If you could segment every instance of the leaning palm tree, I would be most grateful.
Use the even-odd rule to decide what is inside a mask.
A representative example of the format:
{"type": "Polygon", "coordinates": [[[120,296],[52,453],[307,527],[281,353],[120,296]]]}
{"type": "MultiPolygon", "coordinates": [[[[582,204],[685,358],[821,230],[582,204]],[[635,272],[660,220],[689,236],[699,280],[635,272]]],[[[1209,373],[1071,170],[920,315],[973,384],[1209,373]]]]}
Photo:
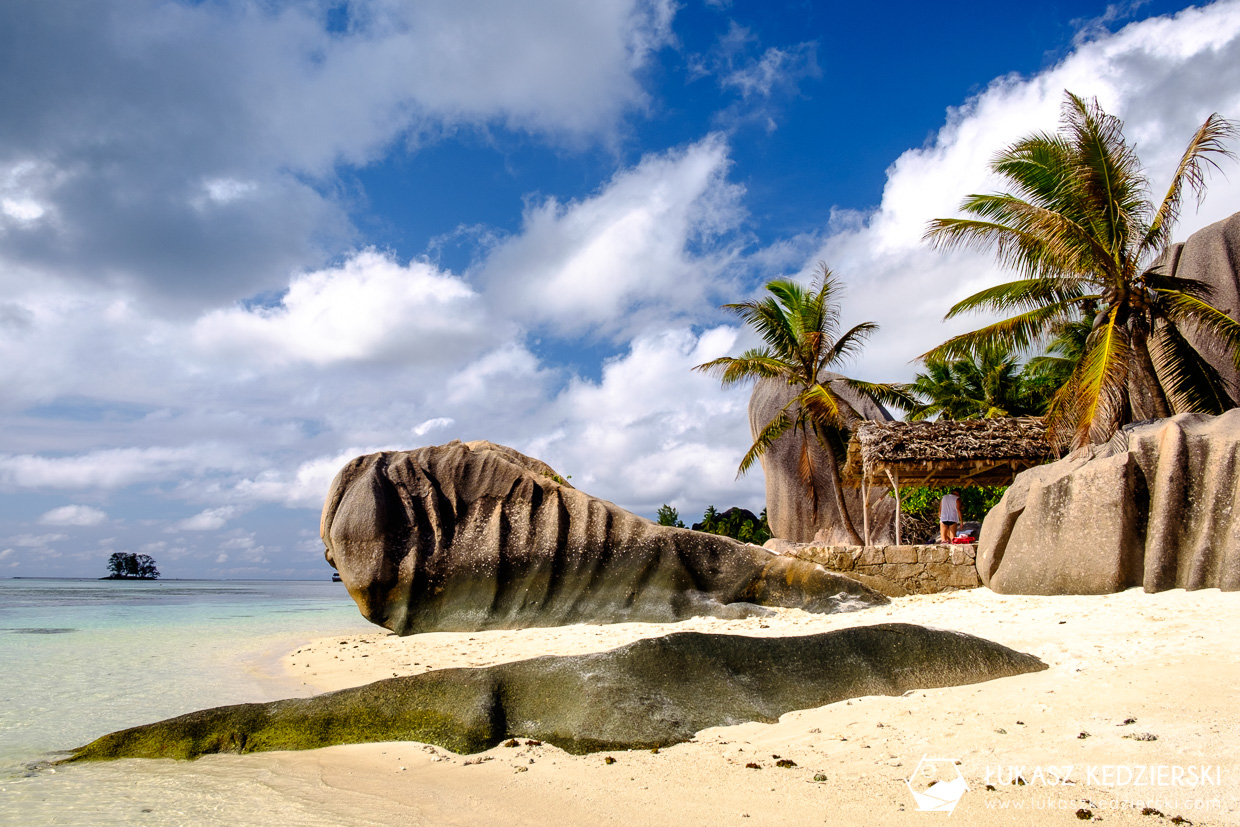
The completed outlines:
{"type": "Polygon", "coordinates": [[[877,384],[846,378],[826,378],[827,373],[856,354],[878,326],[870,321],[859,324],[842,333],[838,298],[843,286],[825,264],[820,264],[819,276],[808,290],[792,280],[772,280],[764,286],[770,295],[759,300],[724,305],[758,333],[766,345],[745,351],[741,356],[716,359],[693,368],[719,377],[724,387],[761,379],[783,380],[797,393],[760,432],[739,464],[738,477],[748,471],[776,440],[792,432],[800,441],[798,474],[807,491],[815,519],[819,511],[818,493],[814,480],[819,472],[810,444],[815,444],[824,452],[832,479],[835,502],[842,526],[856,544],[862,543],[847,512],[842,493],[838,459],[843,455],[850,430],[863,416],[832,387],[841,383],[869,400],[907,407],[912,402],[899,385],[877,384]]]}
{"type": "Polygon", "coordinates": [[[1206,175],[1220,157],[1233,157],[1224,144],[1237,133],[1234,123],[1212,114],[1191,138],[1162,201],[1155,207],[1139,160],[1124,138],[1121,121],[1071,93],[1066,93],[1060,132],[1029,135],[998,154],[989,166],[1012,191],[966,197],[960,209],[971,217],[931,221],[925,237],[940,248],[968,247],[993,249],[1000,263],[1015,268],[1021,279],[984,290],[954,305],[947,317],[982,309],[1017,315],[946,342],[925,357],[956,358],[997,342],[1019,351],[1030,351],[1072,321],[1088,320],[1091,328],[1082,357],[1049,407],[1050,428],[1058,441],[1076,446],[1107,440],[1123,423],[1185,411],[1218,412],[1235,404],[1217,372],[1190,343],[1184,332],[1217,342],[1240,363],[1240,324],[1212,305],[1210,288],[1199,281],[1171,276],[1149,265],[1170,243],[1186,188],[1204,198],[1206,175]]]}
{"type": "Polygon", "coordinates": [[[915,421],[935,418],[953,420],[1036,415],[1042,413],[1043,406],[1033,386],[1029,383],[1016,355],[1008,348],[993,344],[979,347],[968,356],[952,360],[937,358],[926,359],[926,372],[917,374],[906,389],[919,403],[908,412],[907,419],[915,421]]]}

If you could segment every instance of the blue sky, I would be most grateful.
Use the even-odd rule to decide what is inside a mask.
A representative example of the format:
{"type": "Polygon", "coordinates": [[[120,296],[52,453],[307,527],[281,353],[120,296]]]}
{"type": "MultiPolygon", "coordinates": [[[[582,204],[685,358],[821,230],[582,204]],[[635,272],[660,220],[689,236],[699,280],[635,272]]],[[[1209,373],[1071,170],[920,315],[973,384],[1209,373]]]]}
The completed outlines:
{"type": "MultiPolygon", "coordinates": [[[[725,391],[689,369],[749,341],[717,305],[747,297],[773,276],[805,277],[826,260],[847,282],[846,321],[876,320],[882,327],[851,372],[876,381],[910,379],[917,355],[971,322],[941,322],[951,302],[1005,277],[984,254],[932,252],[919,242],[926,220],[951,213],[964,195],[987,188],[986,159],[1023,133],[1054,128],[1064,88],[1093,97],[1124,120],[1158,191],[1191,133],[1212,111],[1240,118],[1240,3],[951,4],[746,3],[697,0],[267,2],[128,0],[0,5],[0,450],[0,576],[100,576],[112,551],[149,552],[169,577],[326,577],[316,515],[334,471],[360,452],[486,438],[543,458],[581,488],[649,516],[664,501],[695,517],[708,505],[762,508],[762,474],[734,477],[748,440],[745,389],[725,391]]],[[[1236,165],[1213,177],[1208,200],[1182,217],[1182,235],[1240,209],[1236,165]]]]}

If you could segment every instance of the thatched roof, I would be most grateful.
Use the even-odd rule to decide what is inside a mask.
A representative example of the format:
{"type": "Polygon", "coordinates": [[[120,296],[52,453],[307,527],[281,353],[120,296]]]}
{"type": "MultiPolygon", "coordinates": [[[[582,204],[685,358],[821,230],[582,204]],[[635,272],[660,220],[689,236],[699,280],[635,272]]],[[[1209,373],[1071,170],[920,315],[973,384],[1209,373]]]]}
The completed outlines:
{"type": "Polygon", "coordinates": [[[866,421],[853,430],[843,474],[845,485],[859,487],[863,478],[872,484],[889,485],[888,470],[897,477],[901,485],[925,485],[1009,484],[1017,472],[1055,458],[1055,453],[1046,439],[1046,426],[1039,418],[997,418],[970,420],[924,422],[866,421]]]}

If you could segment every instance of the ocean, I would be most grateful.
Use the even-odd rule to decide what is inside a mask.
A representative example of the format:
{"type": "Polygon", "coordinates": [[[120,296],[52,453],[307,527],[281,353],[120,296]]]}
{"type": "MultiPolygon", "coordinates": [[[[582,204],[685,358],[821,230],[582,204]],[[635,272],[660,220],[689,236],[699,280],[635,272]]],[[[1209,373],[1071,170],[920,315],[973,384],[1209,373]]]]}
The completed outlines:
{"type": "Polygon", "coordinates": [[[209,762],[129,761],[52,768],[47,764],[64,752],[112,731],[217,705],[266,701],[305,693],[275,670],[273,660],[311,638],[378,630],[362,618],[342,585],[328,581],[125,581],[0,579],[0,824],[203,824],[221,820],[236,824],[316,825],[330,822],[259,778],[241,778],[209,762]]]}

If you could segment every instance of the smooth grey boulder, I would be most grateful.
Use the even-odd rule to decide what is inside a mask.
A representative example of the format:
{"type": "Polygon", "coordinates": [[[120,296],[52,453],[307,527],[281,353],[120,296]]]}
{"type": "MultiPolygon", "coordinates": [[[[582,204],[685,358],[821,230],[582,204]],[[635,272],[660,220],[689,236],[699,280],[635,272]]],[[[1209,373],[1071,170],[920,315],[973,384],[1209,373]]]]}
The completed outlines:
{"type": "Polygon", "coordinates": [[[574,656],[551,656],[481,668],[454,668],[387,680],[304,699],[218,707],[107,735],[74,751],[68,761],[140,757],[192,759],[210,753],[305,749],[350,743],[413,741],[438,745],[462,754],[487,750],[514,736],[541,739],[576,755],[605,750],[646,749],[683,742],[702,729],[754,721],[773,722],[785,713],[867,695],[899,695],[911,690],[962,685],[1047,669],[1039,659],[971,635],[904,624],[882,624],[798,637],[761,638],[684,632],[635,642],[607,652],[574,656]]]}
{"type": "Polygon", "coordinates": [[[401,635],[427,631],[455,631],[629,621],[668,622],[696,615],[736,617],[763,612],[762,606],[794,607],[821,613],[859,609],[887,602],[886,598],[859,583],[811,563],[791,559],[724,537],[659,525],[571,487],[544,463],[490,442],[455,443],[405,452],[385,452],[352,459],[335,477],[324,506],[320,530],[327,556],[366,618],[401,635]]]}
{"type": "MultiPolygon", "coordinates": [[[[1158,270],[1167,275],[1197,280],[1209,285],[1212,291],[1211,304],[1234,319],[1240,319],[1240,212],[1195,232],[1184,242],[1171,245],[1151,266],[1150,270],[1158,270]]],[[[1227,353],[1219,347],[1215,338],[1203,338],[1187,327],[1184,335],[1215,369],[1227,384],[1233,402],[1240,402],[1240,370],[1227,353]]]]}
{"type": "MultiPolygon", "coordinates": [[[[810,450],[815,463],[815,488],[818,493],[818,514],[814,515],[807,489],[799,474],[801,439],[799,435],[786,434],[773,443],[760,459],[765,479],[767,518],[773,537],[800,543],[813,543],[821,545],[841,545],[853,542],[839,519],[834,492],[835,484],[827,456],[811,439],[810,450]]],[[[794,388],[779,380],[765,379],[755,384],[748,407],[751,435],[755,438],[796,394],[794,388]]],[[[883,488],[869,490],[871,543],[877,545],[894,544],[895,501],[883,488]]],[[[859,418],[889,422],[893,418],[885,408],[861,396],[841,382],[838,374],[826,374],[832,389],[854,409],[859,418]]],[[[845,488],[844,493],[845,505],[859,537],[863,531],[863,508],[860,488],[845,488]]],[[[846,458],[841,456],[836,459],[841,471],[846,458]]]]}
{"type": "Polygon", "coordinates": [[[1240,450],[1240,408],[1219,415],[1183,414],[1171,418],[1126,426],[1110,442],[1077,451],[1062,460],[1019,473],[999,504],[986,515],[977,557],[978,572],[982,582],[996,592],[1010,594],[1106,594],[1141,585],[1150,593],[1174,588],[1240,590],[1240,482],[1237,455],[1240,450]]]}

